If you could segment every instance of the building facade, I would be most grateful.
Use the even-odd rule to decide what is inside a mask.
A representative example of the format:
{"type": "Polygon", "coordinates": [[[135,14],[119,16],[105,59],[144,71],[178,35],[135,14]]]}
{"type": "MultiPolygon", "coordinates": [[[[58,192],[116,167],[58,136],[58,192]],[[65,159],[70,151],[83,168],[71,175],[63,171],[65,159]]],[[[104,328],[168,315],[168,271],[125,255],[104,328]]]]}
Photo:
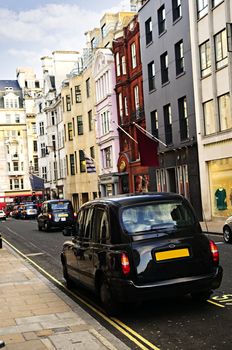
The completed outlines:
{"type": "Polygon", "coordinates": [[[197,133],[196,128],[192,68],[192,63],[189,27],[189,1],[162,1],[148,0],[139,11],[139,15],[141,39],[141,53],[143,65],[143,88],[147,130],[167,145],[159,144],[159,167],[150,171],[150,178],[154,189],[160,191],[167,191],[179,193],[189,199],[196,211],[199,218],[202,218],[200,184],[198,163],[197,133]]]}
{"type": "Polygon", "coordinates": [[[134,123],[138,124],[145,129],[146,127],[144,110],[142,64],[140,52],[140,32],[138,19],[136,15],[124,29],[123,35],[117,38],[113,43],[113,50],[115,58],[116,85],[115,89],[117,98],[120,150],[118,158],[119,188],[120,193],[146,191],[150,190],[148,167],[141,166],[139,158],[138,146],[136,139],[136,127],[134,123]]]}
{"type": "Polygon", "coordinates": [[[232,81],[231,75],[232,67],[232,49],[231,34],[232,12],[232,4],[230,0],[215,0],[203,1],[201,0],[197,2],[189,2],[189,6],[192,52],[193,72],[197,129],[197,136],[199,152],[199,160],[201,183],[201,194],[204,218],[207,220],[218,218],[223,218],[231,215],[232,203],[232,180],[231,176],[232,170],[232,105],[231,101],[232,81]]]}
{"type": "Polygon", "coordinates": [[[117,125],[118,119],[117,112],[116,97],[114,89],[115,85],[115,70],[114,57],[110,49],[100,49],[96,51],[94,58],[94,67],[93,72],[95,81],[96,111],[95,115],[96,135],[96,139],[99,151],[99,188],[101,196],[117,195],[118,191],[118,170],[117,165],[119,150],[119,137],[117,129],[117,125]]]}

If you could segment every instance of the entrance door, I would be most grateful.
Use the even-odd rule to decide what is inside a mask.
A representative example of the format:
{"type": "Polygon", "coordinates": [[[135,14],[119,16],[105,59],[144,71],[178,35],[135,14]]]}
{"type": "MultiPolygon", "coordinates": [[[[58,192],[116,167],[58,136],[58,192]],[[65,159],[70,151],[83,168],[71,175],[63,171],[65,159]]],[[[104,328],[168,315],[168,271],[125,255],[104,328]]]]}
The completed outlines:
{"type": "Polygon", "coordinates": [[[176,178],[175,168],[171,168],[167,169],[167,189],[170,193],[171,192],[177,193],[176,178]]]}

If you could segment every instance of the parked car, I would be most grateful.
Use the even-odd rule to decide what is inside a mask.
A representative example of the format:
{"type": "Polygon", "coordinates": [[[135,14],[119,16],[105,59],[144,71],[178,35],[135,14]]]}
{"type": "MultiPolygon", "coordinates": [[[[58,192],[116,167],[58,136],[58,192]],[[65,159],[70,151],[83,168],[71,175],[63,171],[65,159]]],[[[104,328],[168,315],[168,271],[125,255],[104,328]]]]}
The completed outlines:
{"type": "Polygon", "coordinates": [[[72,234],[74,236],[64,243],[61,255],[61,260],[63,267],[63,274],[68,286],[77,281],[96,292],[100,297],[102,303],[107,312],[111,314],[118,310],[118,304],[125,302],[140,301],[157,297],[191,294],[194,299],[204,301],[209,298],[213,290],[219,288],[222,277],[222,268],[219,264],[219,253],[216,244],[204,234],[191,206],[185,198],[180,195],[168,193],[145,193],[141,194],[127,195],[98,199],[85,203],[77,213],[77,230],[64,230],[63,234],[67,236],[72,234]]]}
{"type": "Polygon", "coordinates": [[[36,218],[37,216],[37,205],[32,203],[28,204],[25,204],[21,206],[21,219],[23,219],[36,218]]]}
{"type": "Polygon", "coordinates": [[[62,229],[66,227],[71,227],[75,226],[76,222],[76,214],[73,209],[72,202],[68,200],[61,200],[50,200],[43,202],[40,213],[37,218],[38,226],[38,230],[43,230],[48,231],[52,228],[60,228],[62,229]]]}
{"type": "Polygon", "coordinates": [[[6,212],[5,214],[4,210],[0,210],[0,220],[6,220],[6,212]]]}
{"type": "Polygon", "coordinates": [[[232,216],[228,217],[230,218],[227,218],[223,227],[223,237],[225,242],[228,243],[232,243],[232,216]]]}
{"type": "Polygon", "coordinates": [[[18,204],[20,205],[15,205],[13,208],[11,216],[16,219],[19,219],[21,216],[22,204],[18,204]]]}

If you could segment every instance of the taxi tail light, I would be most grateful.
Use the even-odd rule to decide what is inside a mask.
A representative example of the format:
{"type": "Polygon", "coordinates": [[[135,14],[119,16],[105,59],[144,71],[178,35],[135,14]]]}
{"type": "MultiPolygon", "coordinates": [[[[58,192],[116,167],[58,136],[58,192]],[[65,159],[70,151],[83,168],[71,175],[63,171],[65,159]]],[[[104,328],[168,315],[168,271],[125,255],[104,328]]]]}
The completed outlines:
{"type": "Polygon", "coordinates": [[[210,240],[210,248],[213,260],[216,266],[217,265],[219,264],[219,251],[217,246],[214,241],[210,240]]]}
{"type": "Polygon", "coordinates": [[[77,216],[77,213],[75,211],[74,213],[74,218],[78,217],[77,216]]]}
{"type": "Polygon", "coordinates": [[[126,253],[121,253],[121,265],[122,271],[124,275],[128,275],[130,272],[130,264],[128,256],[126,253]]]}
{"type": "Polygon", "coordinates": [[[52,219],[52,214],[48,214],[48,219],[52,219]]]}

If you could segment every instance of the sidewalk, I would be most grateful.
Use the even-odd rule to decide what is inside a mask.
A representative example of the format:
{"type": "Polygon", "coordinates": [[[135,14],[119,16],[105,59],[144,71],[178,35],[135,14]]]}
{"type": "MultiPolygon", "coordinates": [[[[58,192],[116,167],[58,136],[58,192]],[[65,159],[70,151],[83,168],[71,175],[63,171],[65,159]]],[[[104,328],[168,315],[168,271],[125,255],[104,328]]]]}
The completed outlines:
{"type": "Polygon", "coordinates": [[[223,232],[223,228],[225,220],[221,220],[223,221],[214,221],[202,222],[200,223],[203,231],[205,233],[209,232],[210,233],[214,233],[221,234],[222,236],[223,232]]]}
{"type": "Polygon", "coordinates": [[[0,340],[4,341],[6,345],[3,349],[10,350],[53,350],[58,349],[63,350],[91,350],[106,349],[115,350],[129,350],[129,348],[118,339],[86,312],[81,307],[44,277],[27,262],[11,250],[5,243],[0,251],[0,340]]]}

